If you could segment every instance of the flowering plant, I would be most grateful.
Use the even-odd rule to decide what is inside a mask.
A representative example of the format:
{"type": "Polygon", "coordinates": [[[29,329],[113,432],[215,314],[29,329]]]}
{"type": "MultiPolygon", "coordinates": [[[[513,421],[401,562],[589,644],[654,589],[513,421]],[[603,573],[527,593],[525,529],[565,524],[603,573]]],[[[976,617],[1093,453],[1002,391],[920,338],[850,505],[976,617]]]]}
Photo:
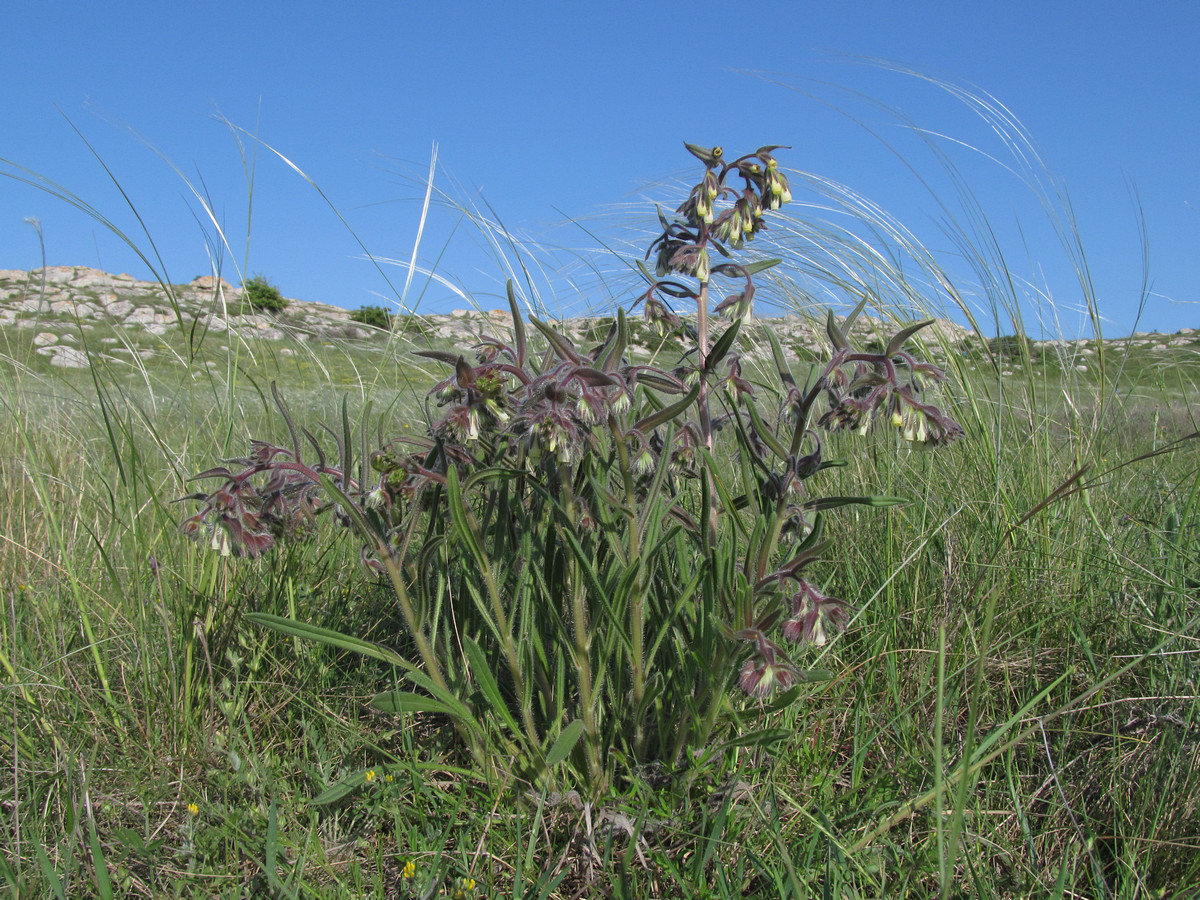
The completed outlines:
{"type": "Polygon", "coordinates": [[[703,164],[703,175],[673,216],[659,214],[662,232],[647,251],[642,313],[684,350],[673,365],[638,358],[623,310],[599,345],[584,350],[544,321],[523,318],[510,283],[511,336],[485,336],[472,353],[424,351],[449,371],[430,393],[440,412],[425,436],[398,439],[356,460],[345,420],[333,461],[307,431],[308,453],[279,395],[275,396],[293,437],[290,448],[255,442],[251,455],[198,475],[221,480],[215,491],[190,495],[202,505],[182,526],[221,552],[256,557],[279,541],[310,533],[323,512],[354,528],[363,540],[362,562],[391,583],[407,628],[405,654],[303,623],[258,614],[254,621],[283,631],[382,656],[403,667],[414,691],[388,691],[372,701],[378,709],[443,712],[482,767],[501,757],[540,778],[568,759],[596,792],[609,782],[618,760],[680,762],[738,719],[732,691],[763,699],[825,676],[797,665],[784,645],[823,644],[848,622],[850,604],[826,593],[808,572],[824,553],[822,515],[845,504],[891,505],[895,498],[814,494],[810,481],[830,466],[822,431],[865,431],[880,420],[911,441],[943,445],[961,435],[961,428],[927,400],[927,388],[944,380],[943,371],[907,353],[903,345],[925,322],[902,329],[878,352],[855,351],[844,334],[847,323],[826,320],[832,355],[804,380],[796,377],[777,338],[767,330],[778,384],[751,383],[737,349],[752,315],[756,276],[779,260],[739,261],[739,255],[792,194],[770,146],[727,162],[721,148],[686,147],[703,164]],[[714,305],[715,284],[733,287],[714,305]],[[535,350],[526,324],[541,338],[535,350]],[[730,320],[716,329],[712,313],[730,320]]]}

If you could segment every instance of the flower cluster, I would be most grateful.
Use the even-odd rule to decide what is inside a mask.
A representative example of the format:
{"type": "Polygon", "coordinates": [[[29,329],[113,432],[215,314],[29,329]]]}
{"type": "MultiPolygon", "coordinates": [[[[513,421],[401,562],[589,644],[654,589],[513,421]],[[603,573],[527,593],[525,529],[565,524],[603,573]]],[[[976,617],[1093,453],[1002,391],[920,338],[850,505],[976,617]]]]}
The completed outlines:
{"type": "Polygon", "coordinates": [[[195,479],[220,478],[224,482],[211,493],[192,493],[180,499],[201,501],[202,505],[198,512],[184,520],[180,527],[185,535],[209,539],[211,548],[224,556],[258,557],[271,548],[279,538],[298,538],[311,532],[315,515],[328,504],[319,486],[321,473],[331,476],[337,484],[343,480],[341,470],[321,463],[314,469],[304,464],[297,453],[260,441],[254,441],[250,457],[225,460],[226,464],[200,473],[195,479]],[[228,466],[240,467],[236,472],[228,466]]]}
{"type": "Polygon", "coordinates": [[[722,147],[706,148],[688,144],[687,149],[705,164],[705,172],[701,181],[693,187],[687,199],[676,211],[678,219],[672,223],[660,214],[663,233],[650,247],[646,256],[655,255],[655,272],[660,278],[674,273],[692,277],[706,284],[713,273],[709,250],[710,243],[721,256],[729,256],[727,248],[739,250],[766,226],[763,210],[776,210],[792,199],[788,182],[771,153],[779,146],[767,146],[731,162],[725,162],[722,147]],[[740,190],[726,183],[733,176],[741,177],[743,184],[740,190]],[[717,206],[723,198],[733,198],[733,202],[717,213],[717,206]]]}
{"type": "Polygon", "coordinates": [[[937,366],[916,360],[912,355],[893,345],[879,354],[852,352],[842,337],[843,346],[837,349],[820,382],[828,396],[828,408],[818,423],[829,430],[852,430],[862,434],[880,417],[899,429],[904,440],[938,446],[951,443],[963,434],[960,425],[936,407],[922,400],[924,385],[922,378],[935,385],[945,381],[945,372],[937,366]]]}

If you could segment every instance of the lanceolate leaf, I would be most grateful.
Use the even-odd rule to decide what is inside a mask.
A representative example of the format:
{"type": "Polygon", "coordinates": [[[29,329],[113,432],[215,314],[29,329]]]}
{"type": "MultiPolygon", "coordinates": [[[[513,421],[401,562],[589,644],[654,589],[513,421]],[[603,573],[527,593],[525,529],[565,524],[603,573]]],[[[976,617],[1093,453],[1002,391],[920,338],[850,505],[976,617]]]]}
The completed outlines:
{"type": "Polygon", "coordinates": [[[777,337],[772,329],[763,329],[770,342],[775,363],[781,382],[787,387],[795,387],[796,383],[784,356],[783,349],[777,337]]]}
{"type": "Polygon", "coordinates": [[[570,341],[552,327],[536,318],[530,317],[530,321],[542,334],[558,354],[561,359],[577,364],[581,364],[583,360],[570,341]]]}
{"type": "Polygon", "coordinates": [[[624,310],[618,307],[616,327],[599,357],[596,364],[599,369],[606,373],[612,373],[617,369],[624,354],[628,343],[628,328],[624,310]]]}
{"type": "Polygon", "coordinates": [[[527,352],[527,342],[523,318],[517,302],[513,281],[509,279],[506,286],[508,300],[513,321],[514,339],[517,366],[523,368],[527,352]]]}
{"type": "Polygon", "coordinates": [[[482,649],[470,636],[463,636],[462,643],[472,677],[490,706],[493,714],[498,717],[509,730],[511,737],[523,741],[524,735],[511,713],[501,693],[499,686],[482,649]]]}
{"type": "Polygon", "coordinates": [[[835,350],[844,350],[849,348],[849,341],[837,322],[836,317],[832,309],[827,312],[827,320],[826,327],[829,338],[835,350]]]}
{"type": "Polygon", "coordinates": [[[545,757],[547,767],[552,767],[563,761],[570,753],[584,732],[584,724],[582,720],[576,719],[571,722],[564,728],[545,757]]]}
{"type": "Polygon", "coordinates": [[[699,394],[700,385],[696,384],[687,395],[678,401],[644,418],[634,425],[634,430],[647,434],[663,424],[673,419],[692,405],[699,394]]]}
{"type": "Polygon", "coordinates": [[[935,321],[931,319],[919,322],[900,331],[890,340],[884,354],[890,357],[899,351],[910,337],[922,329],[933,323],[935,321]]]}
{"type": "Polygon", "coordinates": [[[372,708],[379,711],[393,714],[411,712],[432,712],[452,716],[457,715],[457,711],[445,703],[427,695],[396,690],[378,693],[368,704],[372,708]]]}
{"type": "Polygon", "coordinates": [[[771,258],[748,263],[742,267],[745,273],[750,276],[769,269],[781,263],[783,259],[777,258],[771,258]]]}
{"type": "Polygon", "coordinates": [[[787,460],[790,455],[788,450],[778,440],[770,429],[761,419],[755,403],[746,404],[757,436],[780,460],[787,460]]]}
{"type": "Polygon", "coordinates": [[[847,496],[822,498],[809,501],[804,504],[806,509],[821,510],[831,509],[848,505],[862,505],[879,508],[885,508],[905,504],[909,502],[906,498],[895,497],[880,495],[869,495],[867,496],[847,496]]]}
{"type": "Polygon", "coordinates": [[[310,640],[384,661],[411,671],[416,667],[409,661],[395,652],[378,644],[328,629],[267,613],[249,613],[244,617],[253,624],[268,628],[293,637],[310,640]]]}
{"type": "Polygon", "coordinates": [[[705,362],[705,371],[711,373],[719,362],[726,356],[738,334],[742,320],[738,319],[721,335],[710,350],[705,362]]]}

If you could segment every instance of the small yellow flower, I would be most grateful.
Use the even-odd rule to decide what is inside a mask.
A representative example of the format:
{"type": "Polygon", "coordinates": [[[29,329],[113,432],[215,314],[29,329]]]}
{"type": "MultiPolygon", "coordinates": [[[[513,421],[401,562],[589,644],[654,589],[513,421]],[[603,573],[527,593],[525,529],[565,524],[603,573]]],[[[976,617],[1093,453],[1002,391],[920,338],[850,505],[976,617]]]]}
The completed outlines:
{"type": "Polygon", "coordinates": [[[415,865],[411,860],[407,860],[402,870],[402,878],[406,880],[412,879],[415,875],[415,865]]]}
{"type": "Polygon", "coordinates": [[[365,779],[367,783],[371,783],[376,779],[376,773],[372,768],[365,773],[365,779]]]}
{"type": "Polygon", "coordinates": [[[199,811],[199,807],[197,803],[193,802],[189,802],[186,806],[186,810],[189,815],[194,817],[198,815],[199,811]]]}
{"type": "Polygon", "coordinates": [[[391,773],[387,773],[384,777],[384,781],[389,784],[395,781],[394,777],[391,773]]]}

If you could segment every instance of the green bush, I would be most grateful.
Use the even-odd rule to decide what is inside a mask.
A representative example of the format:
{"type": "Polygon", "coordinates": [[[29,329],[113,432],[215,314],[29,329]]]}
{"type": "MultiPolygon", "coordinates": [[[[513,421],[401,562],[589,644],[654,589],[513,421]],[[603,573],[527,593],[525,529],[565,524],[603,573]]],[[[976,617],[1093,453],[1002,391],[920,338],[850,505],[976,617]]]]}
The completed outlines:
{"type": "Polygon", "coordinates": [[[255,275],[243,282],[243,302],[255,311],[264,311],[274,313],[280,312],[286,308],[288,304],[287,299],[283,297],[279,289],[263,275],[255,275]]]}
{"type": "Polygon", "coordinates": [[[374,306],[366,306],[351,312],[350,317],[351,321],[383,330],[391,330],[392,326],[393,315],[382,307],[374,306]]]}

